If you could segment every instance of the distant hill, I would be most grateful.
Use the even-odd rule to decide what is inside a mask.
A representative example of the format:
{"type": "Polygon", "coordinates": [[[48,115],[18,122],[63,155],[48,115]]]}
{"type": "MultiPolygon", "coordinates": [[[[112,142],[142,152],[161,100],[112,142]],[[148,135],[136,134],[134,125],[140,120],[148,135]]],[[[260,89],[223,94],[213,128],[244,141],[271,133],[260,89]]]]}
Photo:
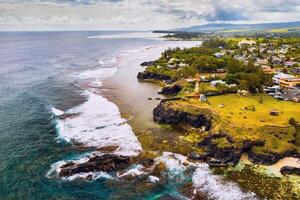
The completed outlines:
{"type": "Polygon", "coordinates": [[[299,28],[300,26],[300,21],[295,21],[297,22],[284,22],[268,23],[248,24],[241,24],[221,23],[213,23],[202,25],[194,26],[186,28],[181,28],[173,30],[173,31],[192,32],[220,32],[229,31],[233,32],[243,30],[288,30],[294,28],[299,28]]]}

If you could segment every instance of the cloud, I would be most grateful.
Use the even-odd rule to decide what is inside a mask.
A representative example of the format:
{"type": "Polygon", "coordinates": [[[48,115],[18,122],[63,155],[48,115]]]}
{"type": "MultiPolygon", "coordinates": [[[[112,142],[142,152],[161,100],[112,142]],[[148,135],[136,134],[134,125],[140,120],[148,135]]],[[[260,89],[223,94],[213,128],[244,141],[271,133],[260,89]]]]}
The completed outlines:
{"type": "Polygon", "coordinates": [[[280,21],[293,21],[300,20],[300,0],[242,0],[244,1],[236,0],[169,0],[0,0],[0,29],[10,28],[23,29],[57,28],[76,29],[163,29],[196,25],[211,22],[249,22],[280,21]]]}

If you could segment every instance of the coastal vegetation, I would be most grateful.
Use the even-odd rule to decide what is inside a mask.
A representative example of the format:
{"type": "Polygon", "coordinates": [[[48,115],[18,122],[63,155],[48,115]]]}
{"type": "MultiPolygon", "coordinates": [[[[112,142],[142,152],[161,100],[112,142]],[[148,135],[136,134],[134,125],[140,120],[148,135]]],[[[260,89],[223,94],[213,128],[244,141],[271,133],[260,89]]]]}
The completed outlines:
{"type": "MultiPolygon", "coordinates": [[[[153,111],[153,118],[155,122],[181,130],[172,138],[179,144],[186,144],[186,148],[177,149],[181,153],[188,155],[191,160],[206,161],[212,168],[217,167],[226,174],[229,179],[237,181],[244,188],[255,192],[261,196],[282,199],[283,196],[294,197],[298,195],[299,191],[286,195],[291,187],[294,191],[295,184],[289,181],[291,174],[298,174],[299,168],[284,166],[279,171],[280,177],[267,177],[268,181],[276,183],[281,190],[273,194],[267,194],[263,191],[256,191],[251,185],[256,179],[260,179],[264,174],[251,167],[272,165],[284,158],[289,157],[300,158],[300,118],[299,89],[297,83],[291,86],[281,85],[281,79],[276,77],[281,74],[290,81],[298,81],[300,39],[296,37],[281,38],[259,37],[240,37],[226,38],[216,37],[205,40],[202,45],[186,49],[175,48],[165,50],[157,60],[153,61],[137,76],[140,81],[154,80],[164,86],[160,92],[168,98],[163,100],[153,111]],[[251,163],[240,171],[234,169],[240,165],[243,154],[246,154],[251,163]],[[254,178],[244,184],[242,176],[251,172],[254,178]],[[288,183],[290,187],[281,187],[284,181],[288,183]]],[[[269,184],[264,189],[268,190],[269,184]]]]}

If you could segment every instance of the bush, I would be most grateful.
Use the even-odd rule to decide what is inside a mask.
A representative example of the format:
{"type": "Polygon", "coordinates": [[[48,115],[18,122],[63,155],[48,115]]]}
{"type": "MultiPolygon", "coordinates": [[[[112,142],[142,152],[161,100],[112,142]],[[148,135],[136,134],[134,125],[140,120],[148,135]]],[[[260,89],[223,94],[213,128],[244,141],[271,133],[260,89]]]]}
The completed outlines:
{"type": "Polygon", "coordinates": [[[293,126],[297,126],[298,124],[298,123],[293,117],[289,119],[289,124],[293,126]]]}

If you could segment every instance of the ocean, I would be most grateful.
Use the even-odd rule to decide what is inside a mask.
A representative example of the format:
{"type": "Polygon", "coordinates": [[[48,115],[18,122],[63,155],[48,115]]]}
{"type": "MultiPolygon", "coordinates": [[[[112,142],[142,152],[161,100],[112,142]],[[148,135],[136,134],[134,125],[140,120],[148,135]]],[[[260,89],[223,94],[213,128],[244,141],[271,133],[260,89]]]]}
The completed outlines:
{"type": "MultiPolygon", "coordinates": [[[[114,173],[109,174],[101,172],[92,174],[93,180],[83,179],[91,174],[81,174],[67,178],[57,178],[57,168],[68,160],[80,162],[98,146],[119,145],[117,153],[124,155],[136,155],[141,151],[142,147],[129,124],[122,118],[118,107],[100,94],[109,90],[102,85],[103,79],[111,76],[118,70],[119,54],[145,47],[163,45],[163,41],[153,37],[151,33],[113,32],[1,32],[0,38],[0,178],[0,199],[6,200],[57,199],[78,199],[82,200],[111,199],[188,199],[184,194],[184,186],[194,182],[211,199],[253,199],[255,194],[242,192],[237,185],[230,183],[221,183],[220,178],[212,174],[206,164],[200,164],[189,169],[181,164],[187,159],[181,155],[166,152],[155,160],[165,162],[169,178],[162,183],[156,184],[158,177],[146,176],[148,184],[140,184],[145,177],[127,180],[114,173]],[[70,117],[61,118],[64,113],[70,117]]],[[[128,173],[139,175],[139,166],[132,166],[128,173]]]]}

